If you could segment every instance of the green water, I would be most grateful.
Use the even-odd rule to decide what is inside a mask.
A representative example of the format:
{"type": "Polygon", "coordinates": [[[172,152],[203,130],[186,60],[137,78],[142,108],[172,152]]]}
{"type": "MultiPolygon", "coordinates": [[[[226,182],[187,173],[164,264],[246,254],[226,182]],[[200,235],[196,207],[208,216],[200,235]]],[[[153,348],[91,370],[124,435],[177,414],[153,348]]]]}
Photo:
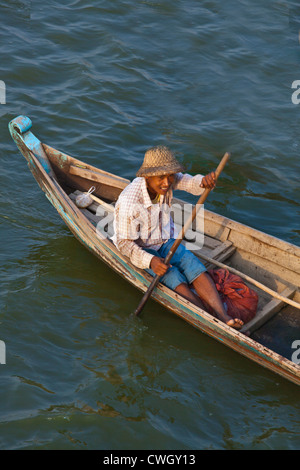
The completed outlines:
{"type": "Polygon", "coordinates": [[[32,119],[34,132],[43,142],[110,172],[132,179],[148,147],[162,142],[172,148],[190,173],[204,173],[215,168],[225,151],[230,151],[232,156],[219,184],[206,203],[207,208],[299,246],[299,105],[292,102],[292,83],[300,78],[299,66],[300,48],[295,24],[300,17],[294,2],[248,0],[223,2],[187,0],[145,1],[72,1],[43,3],[12,0],[0,3],[1,27],[0,59],[2,79],[6,86],[6,104],[0,104],[1,226],[0,338],[6,344],[6,364],[0,364],[0,449],[299,449],[299,388],[265,370],[197,331],[155,303],[149,302],[140,319],[131,316],[141,297],[137,291],[89,253],[76,241],[38,187],[8,132],[7,124],[15,115],[24,114],[32,119]]]}

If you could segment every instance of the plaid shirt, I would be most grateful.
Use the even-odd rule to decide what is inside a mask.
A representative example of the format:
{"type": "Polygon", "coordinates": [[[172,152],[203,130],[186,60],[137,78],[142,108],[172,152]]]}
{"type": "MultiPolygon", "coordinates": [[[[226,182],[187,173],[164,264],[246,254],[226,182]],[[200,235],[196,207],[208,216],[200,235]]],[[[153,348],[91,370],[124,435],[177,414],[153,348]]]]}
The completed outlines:
{"type": "Polygon", "coordinates": [[[195,195],[201,195],[205,189],[200,187],[203,176],[201,175],[192,176],[188,174],[176,173],[174,182],[165,196],[160,196],[159,204],[153,204],[150,198],[147,188],[145,178],[141,177],[135,178],[122,192],[119,197],[115,207],[114,228],[114,233],[112,240],[121,253],[129,258],[132,263],[136,266],[143,269],[149,268],[151,260],[154,255],[147,252],[142,248],[150,248],[157,250],[168,240],[177,236],[170,210],[174,189],[183,190],[195,195]]]}

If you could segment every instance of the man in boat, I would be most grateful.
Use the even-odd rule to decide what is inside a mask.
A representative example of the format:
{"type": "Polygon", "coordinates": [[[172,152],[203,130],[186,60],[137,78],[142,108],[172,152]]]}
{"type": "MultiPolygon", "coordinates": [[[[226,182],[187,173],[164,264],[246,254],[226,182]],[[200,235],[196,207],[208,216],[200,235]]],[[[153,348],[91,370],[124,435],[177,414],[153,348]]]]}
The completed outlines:
{"type": "Polygon", "coordinates": [[[215,173],[211,172],[205,176],[199,175],[193,176],[181,173],[183,169],[171,150],[163,145],[147,150],[142,166],[137,173],[137,177],[121,192],[115,207],[114,230],[113,242],[122,254],[128,257],[134,265],[147,271],[153,276],[159,275],[163,284],[180,294],[203,309],[202,299],[213,310],[218,318],[234,328],[239,329],[243,326],[243,322],[238,318],[234,319],[227,314],[213,281],[207,272],[205,267],[197,257],[181,243],[171,259],[171,266],[165,265],[164,260],[175,240],[176,234],[173,220],[169,210],[166,214],[162,209],[164,205],[171,206],[173,190],[184,190],[195,195],[201,195],[205,188],[213,189],[215,185],[215,173]]]}

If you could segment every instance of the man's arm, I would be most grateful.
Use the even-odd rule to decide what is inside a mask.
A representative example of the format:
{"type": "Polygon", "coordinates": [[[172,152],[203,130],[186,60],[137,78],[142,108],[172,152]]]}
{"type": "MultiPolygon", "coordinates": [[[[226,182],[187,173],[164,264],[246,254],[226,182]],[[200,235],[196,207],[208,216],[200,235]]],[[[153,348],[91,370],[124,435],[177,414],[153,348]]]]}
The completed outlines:
{"type": "Polygon", "coordinates": [[[205,176],[199,174],[194,176],[188,174],[178,173],[176,175],[176,179],[172,188],[176,190],[176,189],[186,191],[194,195],[201,195],[204,191],[205,188],[213,189],[215,186],[215,181],[216,179],[215,172],[211,172],[205,176]]]}
{"type": "Polygon", "coordinates": [[[117,239],[116,245],[120,252],[125,256],[127,256],[134,265],[142,269],[148,269],[154,256],[153,254],[149,253],[137,245],[136,241],[125,239],[117,239]]]}
{"type": "Polygon", "coordinates": [[[124,256],[127,256],[134,265],[142,269],[146,269],[150,267],[151,260],[153,256],[137,244],[136,241],[140,236],[141,227],[140,226],[139,220],[135,213],[135,208],[126,202],[122,201],[117,204],[115,209],[114,226],[114,232],[113,240],[115,245],[124,256]]]}

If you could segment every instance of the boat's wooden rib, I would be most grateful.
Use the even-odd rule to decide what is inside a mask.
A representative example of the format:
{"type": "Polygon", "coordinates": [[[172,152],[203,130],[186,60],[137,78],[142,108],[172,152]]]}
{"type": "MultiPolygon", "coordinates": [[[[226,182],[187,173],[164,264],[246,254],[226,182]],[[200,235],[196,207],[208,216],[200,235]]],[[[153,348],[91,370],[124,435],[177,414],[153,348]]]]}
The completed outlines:
{"type": "MultiPolygon", "coordinates": [[[[20,116],[10,122],[9,127],[12,137],[20,151],[27,161],[30,169],[40,187],[77,239],[95,255],[142,292],[146,291],[152,279],[145,271],[136,268],[123,256],[106,236],[97,230],[97,225],[108,211],[114,210],[112,204],[129,181],[111,173],[96,168],[40,142],[31,132],[31,121],[28,117],[20,116]],[[88,191],[92,185],[96,187],[93,197],[105,200],[94,202],[90,209],[80,210],[74,202],[74,191],[88,191]]],[[[282,292],[296,302],[300,302],[300,248],[205,209],[204,233],[205,231],[204,246],[199,248],[202,253],[206,252],[221,261],[227,258],[227,264],[264,284],[278,293],[282,292]]],[[[165,286],[159,284],[152,298],[201,331],[249,359],[278,374],[296,384],[300,385],[300,366],[291,360],[293,349],[285,357],[276,351],[267,347],[262,343],[228,326],[193,304],[165,286]]],[[[254,320],[246,325],[247,330],[255,331],[255,338],[261,330],[268,331],[268,320],[272,317],[272,324],[280,316],[280,328],[284,320],[284,326],[290,333],[290,349],[294,340],[299,338],[300,330],[299,311],[290,306],[284,310],[284,316],[275,314],[284,305],[263,292],[259,292],[259,311],[254,320]],[[292,321],[288,320],[290,311],[292,316],[292,321]]],[[[182,200],[174,199],[175,203],[184,204],[182,200]]]]}

